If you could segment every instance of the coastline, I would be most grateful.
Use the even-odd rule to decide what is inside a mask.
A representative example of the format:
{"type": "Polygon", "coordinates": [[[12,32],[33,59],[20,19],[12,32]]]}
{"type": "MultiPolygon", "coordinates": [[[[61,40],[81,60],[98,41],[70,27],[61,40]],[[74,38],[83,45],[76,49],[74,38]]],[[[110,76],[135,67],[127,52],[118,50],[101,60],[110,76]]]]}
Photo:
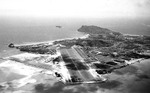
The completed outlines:
{"type": "Polygon", "coordinates": [[[90,35],[88,34],[86,34],[80,37],[75,37],[69,38],[57,39],[48,41],[38,42],[28,42],[21,44],[15,44],[15,46],[19,46],[30,45],[42,44],[53,45],[54,42],[57,41],[67,40],[76,39],[80,39],[78,38],[82,39],[86,38],[90,35]]]}
{"type": "MultiPolygon", "coordinates": [[[[47,71],[39,68],[35,68],[35,67],[27,66],[26,65],[18,62],[16,62],[9,60],[9,58],[6,58],[6,60],[1,63],[0,63],[0,66],[2,69],[4,67],[11,69],[10,71],[12,72],[13,71],[17,74],[19,74],[19,75],[25,75],[26,76],[20,79],[15,79],[11,81],[17,82],[18,84],[17,87],[23,86],[30,82],[31,84],[32,82],[30,82],[31,81],[34,79],[30,77],[41,73],[42,74],[42,73],[47,73],[47,74],[50,73],[50,75],[54,75],[52,74],[53,73],[53,71],[48,71],[48,73],[47,72],[47,71]],[[25,82],[29,80],[29,82],[25,82]],[[26,72],[24,73],[24,71],[26,72]],[[7,60],[8,59],[8,60],[7,60]]],[[[136,63],[140,64],[140,63],[145,64],[143,63],[144,61],[150,61],[150,59],[134,59],[134,60],[126,61],[126,66],[128,66],[128,65],[136,65],[136,63]]],[[[11,57],[16,57],[16,58],[19,58],[20,60],[22,59],[23,60],[25,56],[25,58],[31,57],[32,58],[32,57],[40,56],[40,55],[34,55],[34,54],[30,54],[30,53],[23,53],[23,54],[18,54],[18,55],[15,55],[11,57]]],[[[6,84],[6,82],[1,82],[0,85],[5,85],[6,84]]],[[[36,81],[34,80],[35,82],[33,82],[34,84],[36,81]]],[[[30,59],[30,58],[29,58],[30,59]]],[[[8,71],[9,72],[9,71],[8,71]]]]}
{"type": "Polygon", "coordinates": [[[125,36],[142,36],[144,35],[140,35],[132,34],[122,34],[125,36]]]}
{"type": "MultiPolygon", "coordinates": [[[[40,68],[38,68],[31,66],[26,65],[20,62],[16,62],[12,60],[9,59],[9,57],[6,57],[3,61],[4,62],[0,63],[0,72],[1,70],[3,74],[7,76],[7,74],[15,72],[13,73],[16,73],[11,75],[10,77],[10,75],[6,78],[8,79],[13,77],[14,76],[15,76],[11,81],[14,85],[15,83],[15,86],[16,88],[21,87],[29,83],[31,84],[34,83],[39,82],[33,77],[36,76],[40,74],[49,75],[53,76],[53,71],[49,70],[50,71],[40,68]],[[19,75],[24,76],[20,78],[16,78],[19,77],[15,75],[19,75]],[[3,68],[7,69],[9,70],[3,70],[3,68]]],[[[20,60],[24,60],[26,58],[30,59],[30,57],[33,58],[41,55],[36,55],[28,53],[21,53],[23,54],[19,54],[12,56],[10,56],[11,59],[11,57],[18,58],[20,60]]],[[[8,86],[7,83],[8,82],[10,81],[3,81],[4,82],[0,82],[0,85],[7,87],[8,86]]]]}
{"type": "MultiPolygon", "coordinates": [[[[105,47],[109,47],[108,49],[112,48],[111,46],[117,44],[115,43],[111,44],[106,42],[101,42],[102,41],[98,39],[98,42],[95,42],[97,41],[93,39],[88,41],[89,37],[92,34],[84,34],[83,36],[77,37],[67,38],[51,40],[51,41],[36,42],[32,42],[20,44],[15,44],[15,45],[11,43],[9,46],[11,48],[16,48],[21,50],[19,51],[24,51],[29,53],[24,53],[14,56],[8,58],[13,65],[17,65],[13,63],[16,62],[18,62],[28,66],[33,66],[38,69],[40,66],[40,70],[42,68],[43,70],[39,72],[34,72],[37,73],[42,73],[46,70],[50,70],[53,75],[58,77],[62,77],[61,81],[66,82],[73,79],[72,76],[70,79],[71,74],[69,75],[67,71],[69,68],[68,63],[67,65],[63,64],[64,65],[60,66],[62,64],[59,64],[61,59],[62,59],[63,62],[67,62],[64,55],[68,55],[68,56],[71,60],[68,61],[71,63],[75,66],[75,69],[80,70],[76,65],[72,59],[80,59],[78,56],[78,55],[85,59],[84,62],[85,62],[89,62],[90,66],[87,67],[100,65],[104,66],[108,66],[108,69],[107,67],[102,70],[97,70],[98,66],[97,68],[92,68],[92,71],[94,72],[88,71],[91,73],[95,73],[93,74],[95,75],[91,74],[94,78],[97,78],[98,74],[104,74],[111,73],[116,69],[124,68],[125,67],[133,64],[142,62],[146,58],[150,58],[149,56],[140,55],[137,53],[133,53],[137,51],[131,51],[130,50],[135,48],[132,48],[127,50],[123,50],[124,54],[122,55],[121,53],[121,59],[120,57],[117,46],[113,47],[116,48],[115,53],[114,50],[110,51],[111,50],[106,51],[98,50],[95,49],[98,48],[105,47]],[[63,46],[63,42],[67,42],[66,45],[66,46],[73,42],[71,41],[76,42],[72,45],[78,44],[80,45],[80,43],[78,43],[78,41],[83,43],[83,49],[84,47],[84,43],[81,41],[85,41],[86,44],[87,42],[87,47],[89,42],[89,41],[93,43],[93,42],[95,43],[90,46],[94,49],[92,51],[97,50],[95,51],[98,52],[108,53],[110,54],[102,54],[102,56],[97,56],[97,53],[95,55],[91,53],[91,50],[84,51],[79,47],[77,46],[76,52],[73,51],[69,49],[71,47],[62,48],[62,51],[58,51],[60,54],[60,55],[52,58],[52,57],[50,54],[54,55],[53,54],[57,53],[57,48],[58,50],[57,44],[59,45],[59,41],[63,46]],[[102,62],[102,60],[107,58],[113,62],[105,62],[107,63],[102,62]],[[67,73],[68,74],[64,73],[64,69],[60,69],[60,67],[67,68],[65,69],[67,73]],[[56,44],[56,46],[54,50],[50,47],[54,45],[54,47],[56,44]],[[96,62],[98,61],[99,63],[94,64],[94,62],[96,62]],[[60,59],[60,57],[61,53],[63,55],[60,59]],[[130,52],[128,53],[129,52],[125,52],[129,50],[130,52]],[[56,58],[58,61],[55,62],[56,58]],[[38,55],[34,53],[39,53],[38,55]],[[72,53],[74,55],[69,55],[72,53]],[[116,58],[117,56],[115,55],[118,55],[118,58],[116,58]],[[95,58],[97,60],[92,60],[95,58]],[[85,55],[85,57],[84,56],[82,57],[82,55],[85,55]],[[65,53],[62,52],[66,51],[65,53]],[[46,51],[46,52],[44,51],[45,49],[46,51]],[[100,58],[100,60],[97,59],[100,58]],[[97,47],[95,48],[92,47],[97,47]],[[42,56],[37,56],[40,55],[42,56]],[[48,62],[48,67],[47,65],[48,62]],[[55,64],[57,65],[52,65],[55,64]],[[30,53],[31,51],[31,55],[30,53]],[[35,58],[35,62],[34,60],[35,58]],[[43,68],[44,66],[44,70],[43,68]],[[52,70],[51,68],[52,66],[52,70]],[[69,76],[69,80],[68,78],[69,76]]],[[[122,35],[126,37],[127,35],[127,45],[131,46],[135,46],[131,44],[130,45],[130,41],[128,41],[128,37],[132,36],[131,39],[135,37],[134,36],[138,36],[140,35],[121,34],[114,34],[112,31],[111,33],[104,35],[106,37],[101,39],[113,41],[118,43],[118,41],[115,41],[116,39],[116,36],[122,35]],[[115,38],[111,38],[109,37],[113,35],[115,38]]],[[[81,75],[75,75],[83,78],[80,79],[83,80],[87,80],[87,81],[91,79],[87,79],[81,75]]],[[[14,67],[12,66],[7,66],[7,63],[5,66],[12,69],[14,67]]],[[[21,70],[21,68],[16,68],[19,70],[14,72],[19,72],[23,70],[21,70]]],[[[123,45],[122,49],[126,49],[129,47],[124,48],[124,46],[123,45]]],[[[33,80],[33,83],[37,81],[35,80],[33,80]]],[[[34,74],[32,74],[28,76],[32,76],[34,74]]],[[[26,83],[26,79],[25,82],[24,81],[21,81],[25,83],[26,83]]],[[[88,64],[84,64],[83,67],[86,65],[88,64]]],[[[0,65],[1,66],[4,63],[0,64],[0,65]]],[[[83,66],[81,65],[79,64],[79,66],[83,66]]],[[[99,67],[100,69],[102,68],[100,67],[99,67]]],[[[23,73],[22,71],[21,73],[19,74],[23,73]]],[[[119,43],[120,45],[120,40],[119,43]]],[[[21,67],[24,65],[20,66],[21,67]]],[[[31,82],[32,84],[32,79],[31,82]]]]}

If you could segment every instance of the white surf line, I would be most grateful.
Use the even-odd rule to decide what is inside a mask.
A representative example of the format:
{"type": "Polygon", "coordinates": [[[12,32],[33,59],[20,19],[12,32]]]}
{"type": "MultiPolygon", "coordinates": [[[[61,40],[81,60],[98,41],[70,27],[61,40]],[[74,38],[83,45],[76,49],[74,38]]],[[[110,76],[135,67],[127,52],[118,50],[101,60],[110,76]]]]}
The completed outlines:
{"type": "Polygon", "coordinates": [[[53,44],[54,40],[50,41],[46,41],[40,42],[27,42],[19,44],[15,44],[15,46],[21,46],[32,45],[36,45],[41,44],[48,45],[53,44]]]}
{"type": "MultiPolygon", "coordinates": [[[[84,79],[84,78],[80,72],[79,71],[79,70],[72,59],[71,59],[77,70],[83,79],[84,79]]],[[[68,54],[69,55],[70,55],[68,51],[66,49],[66,51],[68,54]]]]}
{"type": "Polygon", "coordinates": [[[85,34],[87,35],[84,35],[80,37],[72,37],[68,38],[58,39],[48,41],[36,42],[27,42],[20,44],[15,44],[15,46],[20,46],[31,45],[42,44],[46,44],[51,45],[56,41],[70,40],[75,39],[79,39],[77,38],[83,39],[88,37],[89,35],[90,34],[85,34]]]}
{"type": "Polygon", "coordinates": [[[126,61],[125,60],[126,64],[131,65],[129,64],[134,64],[135,62],[139,62],[145,59],[141,58],[138,58],[140,59],[129,60],[131,61],[126,61]]]}

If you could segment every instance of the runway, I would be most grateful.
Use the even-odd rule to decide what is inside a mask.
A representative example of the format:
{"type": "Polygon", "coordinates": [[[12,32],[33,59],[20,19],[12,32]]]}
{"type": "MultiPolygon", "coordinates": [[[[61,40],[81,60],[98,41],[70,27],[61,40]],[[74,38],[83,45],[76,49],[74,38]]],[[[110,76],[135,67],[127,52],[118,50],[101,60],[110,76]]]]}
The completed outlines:
{"type": "Polygon", "coordinates": [[[97,80],[98,79],[93,77],[93,76],[89,71],[90,67],[88,65],[87,66],[85,62],[83,62],[83,58],[78,53],[75,49],[71,48],[69,49],[60,49],[60,51],[62,55],[62,57],[66,64],[67,69],[68,68],[70,75],[71,76],[75,76],[80,79],[84,82],[93,81],[93,80],[97,80]]]}

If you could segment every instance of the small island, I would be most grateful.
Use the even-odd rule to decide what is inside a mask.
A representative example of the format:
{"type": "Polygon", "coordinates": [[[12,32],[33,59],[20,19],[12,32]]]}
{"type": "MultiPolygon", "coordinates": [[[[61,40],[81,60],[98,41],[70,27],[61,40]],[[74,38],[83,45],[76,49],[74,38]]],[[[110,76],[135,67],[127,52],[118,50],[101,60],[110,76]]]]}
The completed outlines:
{"type": "Polygon", "coordinates": [[[9,60],[14,60],[21,63],[25,64],[29,66],[38,67],[47,70],[52,71],[55,76],[60,79],[63,83],[68,84],[94,83],[105,82],[107,81],[107,78],[105,78],[105,75],[110,73],[116,70],[137,62],[141,62],[141,60],[150,59],[150,36],[138,35],[127,35],[117,32],[109,30],[109,29],[96,26],[87,26],[85,25],[78,29],[79,33],[80,32],[88,34],[88,37],[84,38],[79,38],[67,39],[54,41],[50,44],[48,43],[44,43],[29,45],[15,45],[11,43],[9,46],[11,48],[15,48],[30,55],[30,59],[26,58],[22,59],[19,57],[10,57],[9,60]]]}
{"type": "Polygon", "coordinates": [[[62,26],[55,26],[58,28],[62,28],[62,26]]]}

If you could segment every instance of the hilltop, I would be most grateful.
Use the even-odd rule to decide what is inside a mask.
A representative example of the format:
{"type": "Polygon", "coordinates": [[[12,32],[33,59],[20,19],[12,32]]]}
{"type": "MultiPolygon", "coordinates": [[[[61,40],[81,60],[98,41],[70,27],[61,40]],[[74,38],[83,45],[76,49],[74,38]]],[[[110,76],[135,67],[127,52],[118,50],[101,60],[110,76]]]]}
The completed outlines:
{"type": "Polygon", "coordinates": [[[97,26],[92,26],[94,25],[88,26],[84,25],[78,29],[79,32],[83,32],[89,34],[94,34],[107,35],[123,35],[121,33],[117,32],[115,32],[106,28],[99,27],[97,26]]]}

